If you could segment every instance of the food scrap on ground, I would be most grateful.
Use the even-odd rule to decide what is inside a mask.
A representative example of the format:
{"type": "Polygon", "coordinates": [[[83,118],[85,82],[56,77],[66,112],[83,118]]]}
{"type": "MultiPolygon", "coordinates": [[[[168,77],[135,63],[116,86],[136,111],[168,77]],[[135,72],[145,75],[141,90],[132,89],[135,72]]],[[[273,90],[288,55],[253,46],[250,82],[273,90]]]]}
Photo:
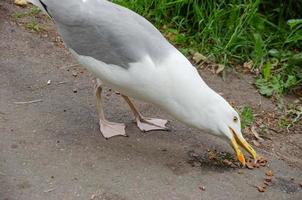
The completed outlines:
{"type": "Polygon", "coordinates": [[[270,170],[266,172],[265,173],[264,181],[263,182],[264,186],[260,185],[262,186],[255,186],[258,190],[260,192],[264,192],[266,191],[268,187],[272,185],[273,175],[273,174],[272,170],[270,170]]]}
{"type": "Polygon", "coordinates": [[[250,158],[248,161],[247,159],[246,165],[248,169],[253,169],[255,167],[255,163],[253,161],[252,162],[250,158]]]}
{"type": "MultiPolygon", "coordinates": [[[[189,159],[188,163],[192,165],[193,166],[199,165],[200,166],[209,164],[210,165],[219,166],[224,167],[239,168],[241,167],[240,163],[234,158],[232,154],[225,152],[218,152],[215,150],[208,150],[208,152],[204,154],[197,154],[197,153],[193,151],[189,151],[188,153],[189,159]]],[[[259,157],[256,162],[251,158],[247,159],[246,163],[246,167],[249,169],[264,167],[267,165],[267,161],[264,157],[259,157]]]]}
{"type": "Polygon", "coordinates": [[[273,176],[273,172],[270,170],[266,172],[265,175],[269,176],[269,177],[273,176]]]}
{"type": "Polygon", "coordinates": [[[261,167],[265,167],[267,164],[267,160],[265,158],[261,157],[259,157],[256,162],[252,159],[251,158],[247,160],[246,165],[248,169],[252,169],[261,167]]]}
{"type": "Polygon", "coordinates": [[[266,186],[265,185],[263,186],[256,186],[256,188],[257,188],[259,192],[265,192],[266,190],[266,186]]]}
{"type": "Polygon", "coordinates": [[[266,177],[263,179],[267,182],[272,182],[272,176],[268,177],[266,177]]]}
{"type": "Polygon", "coordinates": [[[271,183],[266,181],[264,181],[264,185],[269,186],[271,185],[271,183]]]}

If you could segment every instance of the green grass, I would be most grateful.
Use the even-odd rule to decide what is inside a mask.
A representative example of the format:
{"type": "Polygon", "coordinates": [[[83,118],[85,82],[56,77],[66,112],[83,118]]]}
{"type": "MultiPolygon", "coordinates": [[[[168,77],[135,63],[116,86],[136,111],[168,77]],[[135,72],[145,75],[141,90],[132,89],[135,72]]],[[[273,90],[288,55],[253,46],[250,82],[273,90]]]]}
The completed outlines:
{"type": "Polygon", "coordinates": [[[285,1],[279,0],[276,2],[265,0],[228,0],[222,1],[216,0],[212,1],[204,0],[113,0],[117,3],[129,8],[146,17],[162,31],[172,43],[176,45],[185,55],[191,52],[200,52],[216,62],[228,66],[241,65],[245,62],[252,61],[253,65],[253,70],[259,70],[261,73],[258,78],[256,85],[262,94],[268,96],[286,93],[292,87],[301,83],[302,75],[301,59],[302,39],[302,3],[296,0],[291,0],[285,1]]]}
{"type": "Polygon", "coordinates": [[[30,9],[30,11],[28,12],[17,12],[13,14],[12,15],[13,18],[17,19],[29,16],[34,16],[40,13],[41,11],[38,7],[34,6],[30,9]]]}
{"type": "Polygon", "coordinates": [[[242,129],[243,129],[252,125],[255,119],[254,118],[253,111],[251,107],[249,106],[245,106],[239,111],[241,120],[241,125],[242,129]]]}
{"type": "MultiPolygon", "coordinates": [[[[36,16],[41,13],[41,11],[38,7],[34,6],[32,6],[29,11],[23,12],[18,12],[14,13],[10,16],[13,16],[11,17],[17,20],[23,18],[28,17],[32,17],[36,16]]],[[[40,24],[32,20],[32,18],[30,18],[31,20],[30,22],[24,22],[24,24],[25,28],[33,32],[39,32],[45,30],[45,28],[40,24]]]]}
{"type": "Polygon", "coordinates": [[[29,30],[35,32],[39,32],[45,29],[39,24],[35,22],[29,22],[25,24],[25,27],[29,30]]]}
{"type": "Polygon", "coordinates": [[[12,17],[16,19],[22,18],[29,15],[27,14],[29,13],[25,13],[21,12],[23,13],[18,12],[13,14],[12,13],[12,17]]]}

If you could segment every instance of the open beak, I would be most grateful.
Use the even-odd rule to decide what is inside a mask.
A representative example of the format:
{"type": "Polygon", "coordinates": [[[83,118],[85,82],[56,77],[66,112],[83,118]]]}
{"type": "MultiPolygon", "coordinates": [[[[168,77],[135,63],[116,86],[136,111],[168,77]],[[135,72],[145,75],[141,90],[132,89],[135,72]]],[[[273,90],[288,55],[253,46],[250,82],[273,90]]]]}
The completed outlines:
{"type": "Polygon", "coordinates": [[[237,135],[235,131],[231,128],[230,129],[233,135],[233,138],[231,140],[231,145],[234,150],[236,153],[238,160],[240,161],[243,166],[245,166],[245,158],[239,147],[240,146],[246,150],[253,158],[256,162],[257,158],[257,154],[256,152],[251,146],[244,138],[237,135]]]}

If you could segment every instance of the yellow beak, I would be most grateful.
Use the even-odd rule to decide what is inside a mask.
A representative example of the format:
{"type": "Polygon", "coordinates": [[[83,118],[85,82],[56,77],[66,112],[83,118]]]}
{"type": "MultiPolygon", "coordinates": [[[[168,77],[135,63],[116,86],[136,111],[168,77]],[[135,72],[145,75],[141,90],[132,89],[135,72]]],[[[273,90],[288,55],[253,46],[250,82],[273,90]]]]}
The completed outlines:
{"type": "Polygon", "coordinates": [[[231,140],[231,145],[235,152],[236,152],[237,158],[241,163],[244,167],[245,165],[245,158],[239,147],[239,145],[247,151],[252,156],[255,161],[257,160],[257,154],[256,152],[247,141],[243,138],[238,136],[232,128],[230,128],[233,134],[233,138],[231,140]]]}

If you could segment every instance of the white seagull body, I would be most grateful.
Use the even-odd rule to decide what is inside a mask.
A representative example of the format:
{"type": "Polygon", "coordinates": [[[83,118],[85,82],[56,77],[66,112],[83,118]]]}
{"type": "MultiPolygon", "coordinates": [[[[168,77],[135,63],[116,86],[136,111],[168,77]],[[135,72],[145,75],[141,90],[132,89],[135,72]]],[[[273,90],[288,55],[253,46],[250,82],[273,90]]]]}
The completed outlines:
{"type": "Polygon", "coordinates": [[[195,68],[175,47],[171,45],[151,23],[141,16],[126,8],[117,5],[105,0],[29,0],[46,12],[54,21],[59,32],[62,37],[67,48],[69,48],[76,60],[90,71],[99,79],[96,91],[98,110],[100,114],[100,121],[101,131],[106,138],[117,135],[125,135],[123,125],[106,121],[103,112],[101,102],[101,89],[103,84],[108,86],[120,92],[130,106],[135,115],[138,127],[145,131],[165,129],[166,120],[142,117],[127,96],[151,103],[158,106],[180,121],[190,126],[203,130],[226,139],[230,139],[231,143],[237,154],[238,159],[244,164],[244,158],[237,144],[238,143],[256,158],[256,153],[244,139],[241,134],[239,117],[236,111],[219,95],[206,85],[195,68]]]}

